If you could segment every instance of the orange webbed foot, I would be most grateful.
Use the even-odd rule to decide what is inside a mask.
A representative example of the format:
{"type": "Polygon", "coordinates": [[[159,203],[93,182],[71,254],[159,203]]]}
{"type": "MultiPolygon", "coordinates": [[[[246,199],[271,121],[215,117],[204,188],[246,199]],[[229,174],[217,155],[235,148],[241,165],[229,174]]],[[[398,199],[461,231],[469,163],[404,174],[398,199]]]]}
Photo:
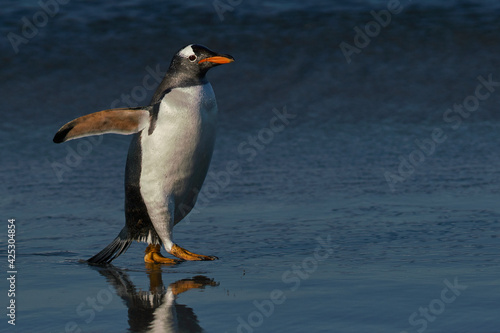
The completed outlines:
{"type": "Polygon", "coordinates": [[[174,244],[169,252],[171,254],[179,258],[184,260],[195,261],[204,261],[217,260],[218,258],[214,256],[209,256],[197,254],[191,252],[175,244],[174,244]]]}
{"type": "Polygon", "coordinates": [[[165,257],[160,253],[161,247],[159,244],[153,245],[155,244],[149,244],[145,251],[144,261],[147,263],[160,264],[175,264],[179,262],[179,260],[165,257]]]}

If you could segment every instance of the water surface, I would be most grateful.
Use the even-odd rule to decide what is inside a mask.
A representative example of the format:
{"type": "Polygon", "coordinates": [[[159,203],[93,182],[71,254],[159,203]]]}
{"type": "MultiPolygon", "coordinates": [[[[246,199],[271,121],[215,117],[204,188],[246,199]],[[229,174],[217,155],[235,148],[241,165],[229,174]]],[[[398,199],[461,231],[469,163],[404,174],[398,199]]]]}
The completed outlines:
{"type": "MultiPolygon", "coordinates": [[[[1,330],[16,332],[404,332],[498,332],[499,256],[499,129],[499,6],[497,1],[401,1],[402,10],[348,61],[339,46],[343,42],[355,46],[356,26],[363,30],[388,3],[383,1],[243,2],[220,14],[210,2],[168,3],[156,1],[125,1],[118,5],[73,1],[65,4],[16,52],[6,37],[10,31],[23,36],[23,17],[30,21],[42,9],[36,1],[4,1],[0,68],[3,117],[0,127],[2,194],[0,204],[5,225],[8,218],[16,218],[17,313],[15,328],[7,324],[5,314],[1,330]],[[109,243],[124,225],[123,176],[129,137],[113,135],[56,145],[50,140],[59,127],[73,118],[109,107],[147,104],[153,92],[144,82],[153,82],[166,70],[172,54],[193,41],[234,56],[237,62],[209,72],[220,109],[219,135],[209,176],[196,211],[174,229],[176,242],[193,251],[221,258],[214,262],[185,262],[175,266],[149,267],[142,260],[145,244],[136,243],[110,267],[94,267],[81,263],[109,243]],[[452,110],[465,102],[471,110],[461,114],[452,110]],[[481,99],[473,100],[480,84],[481,99]]],[[[6,267],[7,234],[3,234],[0,250],[6,267]]],[[[3,284],[4,306],[9,301],[3,284]]]]}

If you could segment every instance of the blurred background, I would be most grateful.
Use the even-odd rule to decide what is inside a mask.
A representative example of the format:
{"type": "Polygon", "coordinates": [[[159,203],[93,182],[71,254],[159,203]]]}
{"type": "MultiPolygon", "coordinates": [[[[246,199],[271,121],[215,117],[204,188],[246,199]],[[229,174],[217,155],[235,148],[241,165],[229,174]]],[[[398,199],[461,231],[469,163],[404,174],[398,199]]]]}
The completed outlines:
{"type": "MultiPolygon", "coordinates": [[[[19,274],[19,331],[74,332],[73,321],[84,332],[140,331],[127,322],[127,302],[111,280],[77,262],[94,254],[114,238],[123,225],[123,180],[125,160],[130,137],[113,135],[72,141],[62,145],[52,144],[52,137],[63,124],[79,116],[111,107],[147,105],[175,52],[193,42],[233,56],[237,62],[211,70],[209,76],[219,104],[219,132],[211,168],[197,212],[176,227],[175,237],[181,245],[200,253],[217,255],[222,259],[215,263],[189,263],[162,269],[165,286],[201,273],[220,285],[182,296],[198,317],[199,325],[187,331],[238,332],[362,332],[366,331],[493,332],[500,326],[495,296],[498,292],[500,145],[500,2],[491,0],[458,1],[277,1],[122,1],[118,3],[74,0],[3,1],[0,25],[0,89],[3,120],[0,125],[2,195],[0,201],[2,219],[16,218],[19,274]],[[282,278],[283,274],[313,255],[319,237],[329,236],[335,252],[316,265],[296,290],[282,278]],[[419,314],[410,321],[411,314],[440,296],[444,281],[456,279],[469,287],[454,302],[436,310],[432,322],[419,314]],[[112,292],[112,300],[91,320],[76,311],[80,303],[104,290],[112,292]],[[268,316],[251,316],[258,309],[253,302],[266,300],[275,288],[285,291],[287,300],[268,316]],[[239,170],[227,176],[233,164],[239,170]]],[[[139,288],[147,290],[151,278],[141,261],[144,245],[135,245],[113,264],[129,273],[139,288]]],[[[0,238],[0,253],[6,254],[7,237],[0,238]]]]}

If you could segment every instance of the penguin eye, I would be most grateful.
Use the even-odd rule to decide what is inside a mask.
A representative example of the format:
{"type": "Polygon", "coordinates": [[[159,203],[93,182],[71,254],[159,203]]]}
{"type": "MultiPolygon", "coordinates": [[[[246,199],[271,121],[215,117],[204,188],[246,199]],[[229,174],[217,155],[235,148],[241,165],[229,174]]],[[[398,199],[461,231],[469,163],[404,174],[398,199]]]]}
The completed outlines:
{"type": "Polygon", "coordinates": [[[193,62],[197,59],[196,55],[191,55],[187,58],[192,62],[193,62]]]}

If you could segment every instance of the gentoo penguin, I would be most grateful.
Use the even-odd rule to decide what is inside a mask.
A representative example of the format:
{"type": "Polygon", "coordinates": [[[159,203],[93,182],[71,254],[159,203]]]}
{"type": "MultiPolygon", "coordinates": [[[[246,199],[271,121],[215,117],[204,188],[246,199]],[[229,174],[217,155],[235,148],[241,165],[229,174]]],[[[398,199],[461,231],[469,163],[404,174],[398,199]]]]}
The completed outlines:
{"type": "Polygon", "coordinates": [[[160,252],[161,244],[169,254],[184,260],[214,260],[218,257],[195,254],[175,244],[172,238],[173,227],[183,219],[193,208],[207,173],[213,152],[216,133],[217,106],[215,96],[211,85],[206,78],[207,71],[218,65],[233,62],[234,58],[229,55],[219,54],[201,45],[192,44],[181,49],[173,58],[166,74],[156,91],[149,106],[139,107],[110,109],[83,116],[64,125],[56,134],[53,141],[57,143],[88,136],[109,133],[126,134],[134,134],[128,152],[125,175],[125,209],[126,221],[125,226],[114,240],[100,252],[88,259],[89,263],[109,263],[127,250],[133,240],[148,243],[144,260],[148,263],[174,263],[179,260],[163,257],[160,252]]]}

